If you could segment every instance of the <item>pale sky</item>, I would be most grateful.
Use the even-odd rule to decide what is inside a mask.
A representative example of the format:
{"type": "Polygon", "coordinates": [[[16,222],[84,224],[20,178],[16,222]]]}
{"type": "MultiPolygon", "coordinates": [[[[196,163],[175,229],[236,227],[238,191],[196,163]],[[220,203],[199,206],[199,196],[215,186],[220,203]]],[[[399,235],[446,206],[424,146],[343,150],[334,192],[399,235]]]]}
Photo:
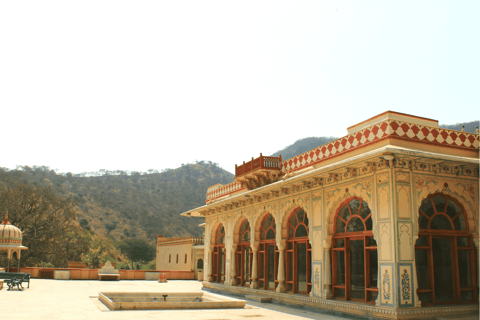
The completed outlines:
{"type": "Polygon", "coordinates": [[[444,125],[480,119],[480,18],[479,1],[180,1],[63,1],[1,1],[0,7],[0,166],[10,168],[20,165],[44,165],[62,172],[80,173],[105,169],[138,170],[173,168],[197,160],[212,160],[231,173],[238,164],[262,154],[269,155],[302,138],[313,136],[345,136],[347,127],[389,110],[435,119],[444,125]]]}

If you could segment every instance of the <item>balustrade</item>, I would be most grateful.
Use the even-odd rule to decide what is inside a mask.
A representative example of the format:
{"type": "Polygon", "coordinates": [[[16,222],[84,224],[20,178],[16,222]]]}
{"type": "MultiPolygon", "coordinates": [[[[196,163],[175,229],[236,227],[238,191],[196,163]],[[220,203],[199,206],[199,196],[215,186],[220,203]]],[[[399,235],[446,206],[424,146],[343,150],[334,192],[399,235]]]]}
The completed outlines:
{"type": "Polygon", "coordinates": [[[224,196],[229,194],[240,190],[243,189],[242,185],[240,184],[235,181],[233,182],[228,184],[207,192],[207,197],[206,202],[210,201],[219,197],[224,196]]]}
{"type": "Polygon", "coordinates": [[[278,157],[271,157],[263,156],[261,152],[259,157],[254,159],[253,156],[250,162],[243,162],[243,164],[239,166],[235,165],[235,178],[245,174],[258,169],[280,169],[281,167],[282,158],[281,155],[278,157]]]}

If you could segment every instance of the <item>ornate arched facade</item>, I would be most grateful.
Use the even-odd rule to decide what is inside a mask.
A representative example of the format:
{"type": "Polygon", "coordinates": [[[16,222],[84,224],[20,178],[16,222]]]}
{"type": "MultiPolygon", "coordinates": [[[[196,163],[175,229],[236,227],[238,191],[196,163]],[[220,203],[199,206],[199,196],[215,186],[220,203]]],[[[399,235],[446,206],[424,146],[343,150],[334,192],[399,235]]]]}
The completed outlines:
{"type": "Polygon", "coordinates": [[[225,186],[217,185],[208,190],[206,206],[189,211],[185,215],[204,216],[206,224],[205,267],[208,271],[215,245],[214,234],[221,223],[225,229],[225,273],[229,281],[217,282],[211,277],[204,283],[205,287],[238,293],[264,295],[281,301],[354,314],[406,320],[412,314],[417,318],[478,312],[478,277],[479,235],[479,135],[440,129],[437,121],[393,112],[387,112],[349,128],[347,136],[287,160],[262,156],[236,168],[236,182],[225,186]],[[462,214],[455,217],[435,204],[443,201],[462,214]],[[426,201],[434,202],[435,216],[423,212],[426,201]],[[248,253],[249,283],[244,276],[247,247],[248,253]],[[242,236],[242,227],[248,221],[249,241],[242,236]],[[428,309],[429,305],[449,304],[449,309],[428,309]],[[439,279],[449,277],[449,283],[441,284],[439,279]],[[439,255],[449,247],[449,254],[439,255]]]}

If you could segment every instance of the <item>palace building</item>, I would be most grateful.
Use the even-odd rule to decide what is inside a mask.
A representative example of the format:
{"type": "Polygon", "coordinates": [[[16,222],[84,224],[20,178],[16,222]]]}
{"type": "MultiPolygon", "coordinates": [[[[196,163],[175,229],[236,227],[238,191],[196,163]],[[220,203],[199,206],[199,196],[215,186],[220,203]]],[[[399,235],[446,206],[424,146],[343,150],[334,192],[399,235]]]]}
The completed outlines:
{"type": "Polygon", "coordinates": [[[187,216],[205,217],[204,261],[205,279],[203,286],[208,289],[270,298],[282,302],[353,314],[391,319],[416,319],[437,317],[445,315],[478,313],[479,201],[479,135],[439,128],[438,121],[395,112],[388,111],[348,128],[346,136],[289,159],[261,156],[235,167],[235,181],[229,184],[211,186],[207,192],[206,205],[181,213],[187,216]]]}

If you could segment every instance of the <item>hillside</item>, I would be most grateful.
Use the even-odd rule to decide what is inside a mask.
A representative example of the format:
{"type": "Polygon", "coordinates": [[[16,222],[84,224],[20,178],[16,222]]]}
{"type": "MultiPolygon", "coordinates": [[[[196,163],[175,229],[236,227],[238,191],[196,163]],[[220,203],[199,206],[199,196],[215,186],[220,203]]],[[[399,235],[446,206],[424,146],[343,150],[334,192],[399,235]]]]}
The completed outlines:
{"type": "Polygon", "coordinates": [[[466,122],[449,125],[440,124],[439,126],[442,128],[453,130],[461,131],[462,130],[462,126],[465,126],[465,132],[474,133],[476,133],[476,127],[477,129],[480,125],[480,121],[477,120],[477,121],[466,122]]]}
{"type": "Polygon", "coordinates": [[[338,139],[335,137],[307,137],[309,138],[304,138],[297,141],[281,150],[276,152],[269,156],[276,157],[282,154],[282,159],[284,160],[288,159],[305,152],[332,141],[338,139]]]}
{"type": "Polygon", "coordinates": [[[218,183],[225,184],[233,181],[233,175],[210,162],[201,161],[193,164],[188,164],[176,169],[167,169],[162,172],[146,173],[135,172],[128,175],[124,172],[111,172],[103,170],[95,176],[73,175],[69,173],[64,175],[58,174],[47,167],[20,167],[15,170],[0,169],[0,188],[15,182],[26,182],[38,186],[50,186],[58,195],[75,200],[77,204],[77,220],[82,227],[98,234],[106,235],[117,241],[135,238],[145,240],[152,243],[156,240],[156,236],[160,234],[167,237],[201,236],[204,230],[197,225],[203,222],[202,218],[181,217],[180,213],[192,208],[204,205],[207,188],[218,183]]]}

